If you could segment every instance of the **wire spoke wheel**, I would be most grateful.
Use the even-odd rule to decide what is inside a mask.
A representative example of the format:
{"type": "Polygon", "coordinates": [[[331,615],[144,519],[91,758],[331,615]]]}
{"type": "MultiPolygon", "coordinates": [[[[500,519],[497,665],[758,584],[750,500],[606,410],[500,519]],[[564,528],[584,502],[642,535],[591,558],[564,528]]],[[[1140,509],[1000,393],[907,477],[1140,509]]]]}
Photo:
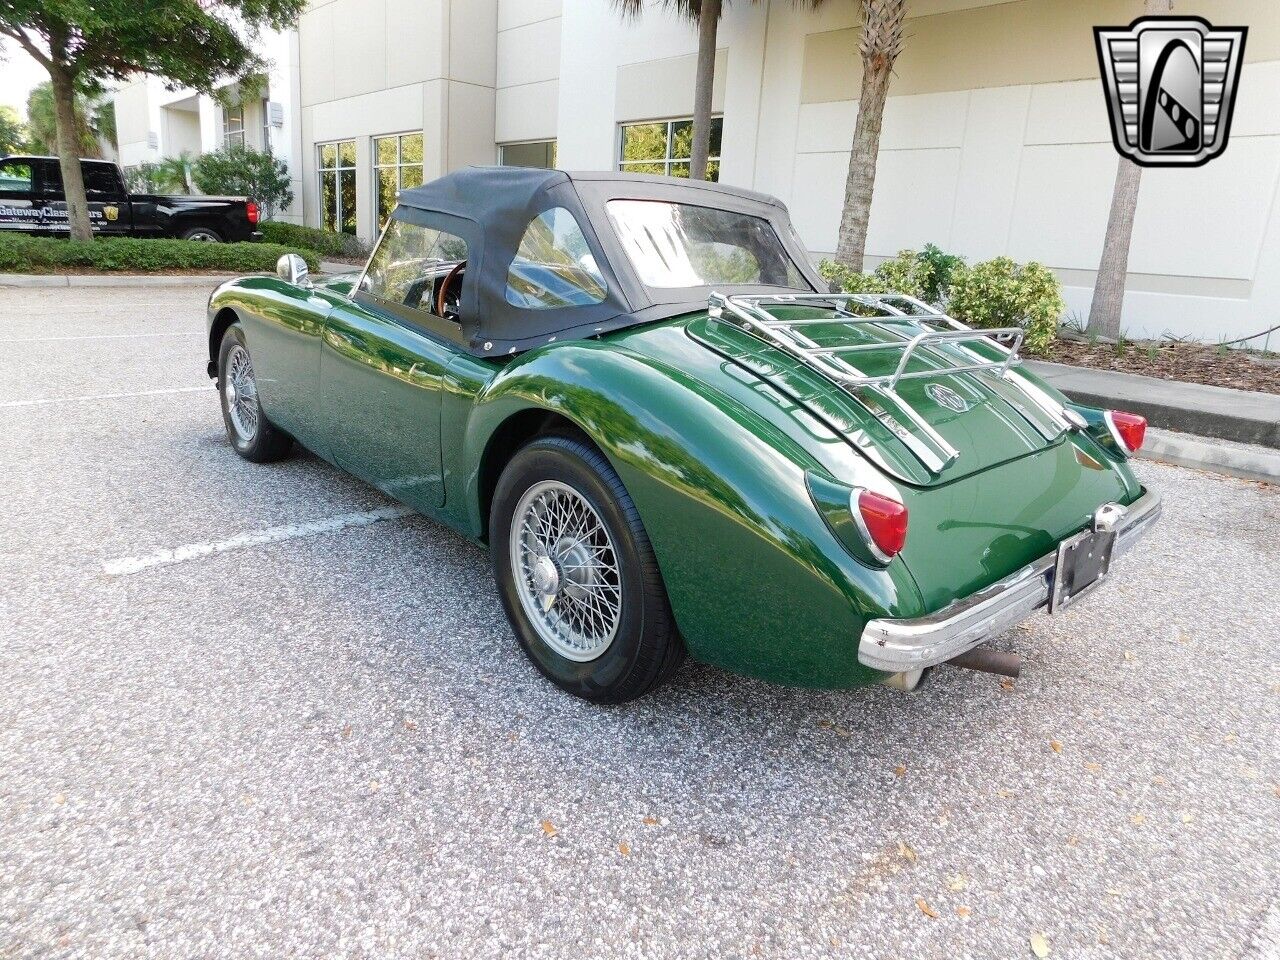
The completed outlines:
{"type": "Polygon", "coordinates": [[[559,480],[538,481],[525,492],[516,506],[509,536],[510,561],[520,603],[541,639],[559,655],[579,663],[594,660],[607,650],[618,631],[622,610],[622,589],[620,567],[612,539],[598,513],[577,490],[559,480]]]}
{"type": "Polygon", "coordinates": [[[256,385],[252,363],[248,351],[237,343],[228,353],[224,399],[229,419],[240,441],[250,443],[258,432],[260,414],[256,385]]]}

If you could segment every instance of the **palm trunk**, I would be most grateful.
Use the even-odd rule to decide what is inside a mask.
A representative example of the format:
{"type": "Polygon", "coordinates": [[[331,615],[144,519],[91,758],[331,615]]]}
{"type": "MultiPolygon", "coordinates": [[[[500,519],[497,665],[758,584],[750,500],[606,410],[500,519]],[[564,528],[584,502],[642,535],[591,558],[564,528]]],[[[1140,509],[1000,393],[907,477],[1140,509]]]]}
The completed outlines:
{"type": "MultiPolygon", "coordinates": [[[[1095,336],[1119,339],[1128,259],[1142,172],[1141,167],[1122,156],[1118,164],[1111,206],[1101,259],[1096,277],[1087,330],[1095,336]]],[[[1172,7],[1171,0],[1146,0],[1145,11],[1148,15],[1168,14],[1172,7]]]]}
{"type": "Polygon", "coordinates": [[[718,26],[722,5],[721,0],[703,0],[700,8],[698,30],[698,54],[695,86],[690,175],[693,180],[705,180],[709,152],[712,102],[718,26]]]}
{"type": "Polygon", "coordinates": [[[862,0],[863,23],[859,43],[863,72],[858,111],[853,138],[835,260],[860,273],[863,267],[884,110],[894,64],[903,47],[903,31],[906,9],[905,0],[862,0]]]}
{"type": "Polygon", "coordinates": [[[79,141],[75,119],[74,84],[71,76],[61,69],[55,68],[50,71],[54,101],[58,151],[71,239],[89,241],[93,238],[79,154],[79,141]]]}
{"type": "Polygon", "coordinates": [[[1127,273],[1127,264],[1141,178],[1142,168],[1123,156],[1119,161],[1102,255],[1097,273],[1087,329],[1090,334],[1118,340],[1127,273]]]}
{"type": "Polygon", "coordinates": [[[866,240],[875,181],[879,142],[891,71],[887,66],[880,68],[873,62],[866,62],[846,182],[844,206],[839,230],[836,260],[857,272],[863,271],[866,240]]]}

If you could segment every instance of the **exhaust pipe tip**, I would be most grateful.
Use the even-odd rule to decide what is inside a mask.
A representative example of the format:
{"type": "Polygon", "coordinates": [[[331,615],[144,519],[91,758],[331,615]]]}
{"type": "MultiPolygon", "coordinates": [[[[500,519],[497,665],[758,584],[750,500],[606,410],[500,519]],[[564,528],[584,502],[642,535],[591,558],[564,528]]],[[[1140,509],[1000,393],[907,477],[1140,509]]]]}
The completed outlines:
{"type": "Polygon", "coordinates": [[[1022,659],[1019,654],[996,650],[983,646],[977,646],[946,662],[951,666],[1013,678],[1020,677],[1022,659]]]}

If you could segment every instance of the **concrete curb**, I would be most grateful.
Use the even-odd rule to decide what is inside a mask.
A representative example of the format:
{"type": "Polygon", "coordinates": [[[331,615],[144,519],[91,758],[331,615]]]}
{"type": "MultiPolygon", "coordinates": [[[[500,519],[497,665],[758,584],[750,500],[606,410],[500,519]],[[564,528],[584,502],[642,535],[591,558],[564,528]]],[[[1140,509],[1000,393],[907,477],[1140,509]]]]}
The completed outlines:
{"type": "Polygon", "coordinates": [[[1211,472],[1253,481],[1280,484],[1280,451],[1273,452],[1264,448],[1245,449],[1149,428],[1138,458],[1211,472]]]}
{"type": "Polygon", "coordinates": [[[1111,371],[1034,361],[1028,361],[1028,368],[1074,400],[1090,406],[1128,410],[1145,416],[1152,426],[1179,432],[1280,449],[1280,395],[1195,384],[1111,371]]]}
{"type": "Polygon", "coordinates": [[[139,287],[202,286],[211,288],[243,274],[219,273],[194,275],[172,275],[100,274],[70,275],[50,274],[46,275],[0,274],[0,287],[31,288],[108,287],[122,288],[139,287]]]}

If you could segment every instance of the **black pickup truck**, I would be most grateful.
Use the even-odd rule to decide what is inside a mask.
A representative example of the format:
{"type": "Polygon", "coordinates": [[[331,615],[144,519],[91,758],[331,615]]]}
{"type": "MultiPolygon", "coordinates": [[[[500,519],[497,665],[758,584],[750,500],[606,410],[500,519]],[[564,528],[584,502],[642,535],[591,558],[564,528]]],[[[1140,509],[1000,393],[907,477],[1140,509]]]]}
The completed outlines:
{"type": "MultiPolygon", "coordinates": [[[[81,164],[93,233],[105,236],[165,237],[208,242],[254,241],[263,239],[257,228],[259,212],[255,203],[243,197],[177,196],[128,193],[120,167],[108,161],[81,159],[81,164]]],[[[70,232],[59,161],[52,156],[0,156],[0,232],[17,232],[44,235],[65,235],[70,232]]]]}

